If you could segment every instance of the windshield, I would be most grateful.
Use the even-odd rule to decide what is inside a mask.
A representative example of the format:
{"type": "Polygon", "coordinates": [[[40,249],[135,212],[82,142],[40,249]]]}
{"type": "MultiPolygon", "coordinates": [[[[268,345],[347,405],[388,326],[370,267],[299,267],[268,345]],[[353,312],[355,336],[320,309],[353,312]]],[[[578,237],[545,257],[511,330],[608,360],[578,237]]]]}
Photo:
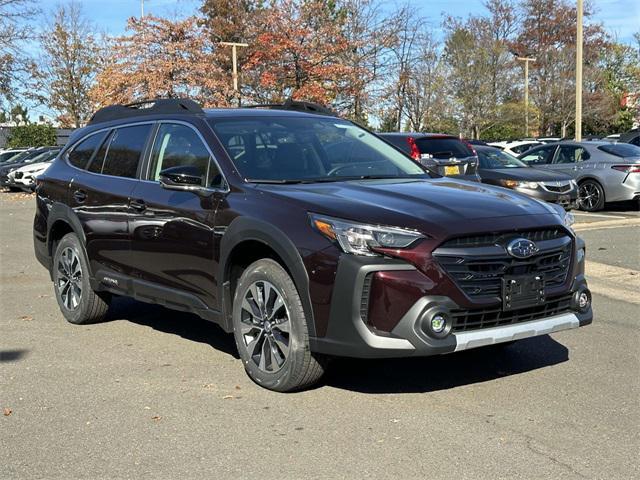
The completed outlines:
{"type": "Polygon", "coordinates": [[[8,161],[22,152],[16,151],[8,151],[10,152],[6,152],[0,153],[0,163],[7,161],[8,161]]]}
{"type": "Polygon", "coordinates": [[[620,157],[640,157],[640,147],[630,144],[619,143],[617,144],[599,146],[598,149],[610,154],[620,157]]]}
{"type": "Polygon", "coordinates": [[[297,182],[336,181],[363,178],[430,177],[423,168],[376,136],[349,122],[333,118],[267,116],[236,119],[210,120],[210,124],[243,177],[249,181],[260,182],[297,182]]]}
{"type": "Polygon", "coordinates": [[[514,157],[496,148],[489,148],[478,148],[479,166],[483,169],[494,169],[511,168],[528,167],[526,164],[514,157]]]}

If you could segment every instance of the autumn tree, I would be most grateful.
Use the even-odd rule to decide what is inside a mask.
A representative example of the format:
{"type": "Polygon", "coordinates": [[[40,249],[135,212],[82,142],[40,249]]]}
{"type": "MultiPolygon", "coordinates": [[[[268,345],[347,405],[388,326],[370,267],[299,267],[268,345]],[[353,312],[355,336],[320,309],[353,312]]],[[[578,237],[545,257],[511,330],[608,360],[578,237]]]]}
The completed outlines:
{"type": "MultiPolygon", "coordinates": [[[[261,23],[259,19],[264,7],[262,1],[250,0],[204,0],[200,10],[202,14],[201,24],[204,32],[212,46],[211,60],[219,68],[224,80],[230,83],[232,78],[232,63],[230,47],[220,46],[219,42],[230,42],[247,43],[249,47],[237,49],[239,69],[240,89],[251,92],[257,80],[253,74],[245,68],[246,61],[254,52],[256,48],[255,38],[260,32],[261,23]]],[[[234,92],[228,88],[223,91],[232,96],[225,99],[225,103],[232,104],[234,92]]]]}
{"type": "Polygon", "coordinates": [[[56,113],[59,123],[64,127],[80,127],[86,123],[94,110],[89,94],[102,61],[103,52],[95,33],[96,27],[84,18],[79,2],[70,2],[58,6],[46,28],[39,35],[40,53],[36,59],[31,62],[30,71],[31,77],[26,96],[56,113]]]}
{"type": "Polygon", "coordinates": [[[233,96],[229,82],[223,81],[222,70],[215,62],[212,56],[214,49],[198,18],[192,17],[176,21],[147,15],[144,19],[129,18],[127,30],[129,34],[116,38],[112,43],[109,62],[97,77],[97,82],[91,93],[92,99],[100,105],[131,102],[137,100],[162,97],[171,98],[188,96],[207,106],[226,105],[233,96]]]}
{"type": "Polygon", "coordinates": [[[255,50],[247,62],[246,68],[255,72],[257,84],[252,94],[254,100],[267,103],[278,102],[290,97],[325,103],[339,102],[341,96],[349,96],[353,90],[351,82],[353,67],[340,62],[349,47],[343,32],[345,13],[335,2],[324,0],[280,0],[272,3],[261,16],[260,32],[255,39],[255,50]]]}
{"type": "Polygon", "coordinates": [[[515,14],[513,5],[505,0],[492,0],[485,4],[489,12],[487,17],[470,17],[465,21],[450,17],[446,18],[444,24],[446,34],[444,56],[450,68],[449,84],[451,92],[459,107],[459,113],[462,130],[474,138],[480,138],[483,132],[499,121],[499,107],[510,95],[514,79],[513,73],[514,59],[509,50],[509,42],[515,30],[515,14]]]}
{"type": "Polygon", "coordinates": [[[24,21],[33,18],[37,12],[34,0],[0,0],[0,109],[8,108],[9,104],[15,99],[17,91],[17,73],[22,70],[22,43],[30,37],[30,31],[29,24],[24,21]]]}
{"type": "MultiPolygon", "coordinates": [[[[514,44],[514,48],[519,54],[536,57],[536,61],[530,69],[530,94],[533,102],[539,110],[541,134],[559,134],[565,137],[575,120],[575,58],[577,13],[574,3],[567,0],[525,0],[522,5],[523,17],[519,34],[514,44]]],[[[589,84],[597,72],[595,68],[602,53],[609,43],[601,25],[589,22],[592,12],[586,7],[584,13],[585,22],[583,55],[585,84],[589,84]]],[[[585,107],[584,112],[587,113],[590,100],[588,88],[583,99],[585,107]]]]}

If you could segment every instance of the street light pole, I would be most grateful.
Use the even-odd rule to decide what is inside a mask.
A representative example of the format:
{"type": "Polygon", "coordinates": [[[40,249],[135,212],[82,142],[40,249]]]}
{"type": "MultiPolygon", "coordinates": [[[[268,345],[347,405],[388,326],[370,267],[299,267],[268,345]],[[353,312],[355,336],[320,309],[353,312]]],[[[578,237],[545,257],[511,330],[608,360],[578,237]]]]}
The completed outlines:
{"type": "Polygon", "coordinates": [[[232,47],[232,69],[233,87],[236,94],[238,98],[238,103],[239,107],[241,102],[238,85],[237,57],[237,47],[248,47],[248,44],[244,43],[232,42],[219,42],[220,45],[232,47]]]}
{"type": "Polygon", "coordinates": [[[141,0],[141,18],[144,18],[144,0],[141,0]]]}
{"type": "Polygon", "coordinates": [[[528,113],[529,105],[529,62],[535,62],[537,59],[530,57],[517,57],[517,60],[524,62],[525,68],[525,86],[524,91],[525,113],[525,137],[528,137],[529,131],[529,117],[528,113]]]}
{"type": "Polygon", "coordinates": [[[576,51],[576,69],[575,118],[575,140],[579,142],[582,140],[582,78],[583,56],[583,0],[577,0],[577,28],[576,51]]]}

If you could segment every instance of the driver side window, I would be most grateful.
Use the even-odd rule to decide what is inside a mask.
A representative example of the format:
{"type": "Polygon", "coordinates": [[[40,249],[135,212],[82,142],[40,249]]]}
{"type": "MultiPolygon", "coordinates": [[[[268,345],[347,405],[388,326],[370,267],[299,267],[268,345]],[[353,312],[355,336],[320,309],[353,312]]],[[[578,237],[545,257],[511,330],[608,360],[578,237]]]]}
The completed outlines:
{"type": "Polygon", "coordinates": [[[547,164],[551,162],[556,146],[553,147],[541,148],[534,151],[530,152],[520,159],[528,164],[533,165],[538,165],[547,164]]]}
{"type": "Polygon", "coordinates": [[[196,132],[188,126],[178,124],[162,123],[159,128],[155,140],[151,157],[151,166],[149,179],[158,181],[163,170],[179,170],[194,176],[200,176],[202,180],[201,186],[219,187],[222,182],[222,178],[206,147],[196,132]]]}

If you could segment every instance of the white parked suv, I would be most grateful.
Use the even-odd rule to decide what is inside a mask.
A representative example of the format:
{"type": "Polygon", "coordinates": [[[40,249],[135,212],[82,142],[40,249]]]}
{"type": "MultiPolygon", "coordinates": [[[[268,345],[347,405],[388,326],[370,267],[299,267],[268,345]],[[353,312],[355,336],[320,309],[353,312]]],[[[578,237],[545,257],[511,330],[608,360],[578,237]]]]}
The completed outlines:
{"type": "Polygon", "coordinates": [[[544,143],[534,140],[519,140],[515,141],[511,141],[493,142],[488,144],[498,148],[505,152],[517,157],[519,155],[527,151],[532,148],[536,147],[544,143]]]}
{"type": "Polygon", "coordinates": [[[60,149],[53,149],[42,153],[35,158],[33,163],[26,164],[9,172],[7,176],[8,184],[15,187],[20,188],[26,191],[33,191],[35,187],[35,180],[37,176],[45,172],[59,153],[60,149]]]}

